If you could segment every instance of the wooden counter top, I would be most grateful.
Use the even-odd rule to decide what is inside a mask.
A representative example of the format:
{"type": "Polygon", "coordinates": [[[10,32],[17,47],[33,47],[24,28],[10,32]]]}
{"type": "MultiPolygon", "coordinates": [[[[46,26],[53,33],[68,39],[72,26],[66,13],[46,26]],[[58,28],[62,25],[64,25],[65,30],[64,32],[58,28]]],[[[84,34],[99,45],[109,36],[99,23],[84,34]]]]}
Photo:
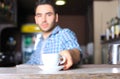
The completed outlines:
{"type": "Polygon", "coordinates": [[[120,66],[118,65],[107,65],[103,64],[105,65],[82,65],[77,68],[72,69],[64,71],[50,72],[45,72],[40,69],[40,66],[34,65],[35,66],[31,65],[27,65],[14,67],[1,67],[0,70],[0,79],[119,79],[120,77],[120,66]]]}

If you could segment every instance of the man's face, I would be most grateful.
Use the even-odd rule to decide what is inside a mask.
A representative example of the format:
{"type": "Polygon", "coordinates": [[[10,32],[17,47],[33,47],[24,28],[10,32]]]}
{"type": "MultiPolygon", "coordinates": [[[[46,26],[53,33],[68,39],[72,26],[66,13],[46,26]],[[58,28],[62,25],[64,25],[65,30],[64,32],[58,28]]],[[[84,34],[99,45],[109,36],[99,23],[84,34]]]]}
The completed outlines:
{"type": "Polygon", "coordinates": [[[51,5],[47,4],[43,4],[45,5],[40,5],[36,8],[35,19],[36,24],[38,24],[40,28],[43,32],[48,32],[52,31],[55,26],[56,22],[58,22],[58,15],[56,14],[55,13],[51,5]]]}

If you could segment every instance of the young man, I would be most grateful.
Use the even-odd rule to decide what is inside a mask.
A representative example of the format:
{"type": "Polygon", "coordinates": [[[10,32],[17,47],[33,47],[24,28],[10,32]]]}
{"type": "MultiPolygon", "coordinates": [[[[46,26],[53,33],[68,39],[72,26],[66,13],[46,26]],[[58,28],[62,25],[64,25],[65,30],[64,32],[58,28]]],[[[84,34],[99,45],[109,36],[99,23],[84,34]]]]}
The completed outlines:
{"type": "Polygon", "coordinates": [[[71,30],[67,29],[62,29],[58,24],[57,26],[58,18],[58,14],[57,14],[55,9],[53,5],[48,1],[48,2],[46,1],[42,1],[44,2],[39,2],[39,4],[37,4],[35,11],[35,21],[38,26],[39,26],[42,31],[42,37],[41,35],[40,40],[39,42],[36,50],[32,55],[30,59],[27,63],[30,64],[42,64],[41,55],[42,52],[53,53],[59,53],[61,55],[65,56],[67,60],[66,61],[64,64],[64,70],[66,70],[70,68],[74,65],[78,63],[80,60],[80,52],[81,50],[74,33],[71,30]]]}

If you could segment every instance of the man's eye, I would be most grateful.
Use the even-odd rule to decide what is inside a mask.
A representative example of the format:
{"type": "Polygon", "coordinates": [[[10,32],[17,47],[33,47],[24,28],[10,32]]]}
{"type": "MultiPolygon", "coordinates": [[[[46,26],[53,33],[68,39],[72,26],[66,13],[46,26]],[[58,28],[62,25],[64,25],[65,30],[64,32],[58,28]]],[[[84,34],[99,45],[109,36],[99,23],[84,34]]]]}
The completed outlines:
{"type": "Polygon", "coordinates": [[[51,13],[46,14],[49,16],[50,16],[53,14],[51,13]]]}
{"type": "Polygon", "coordinates": [[[37,17],[41,17],[41,15],[36,15],[37,17]]]}

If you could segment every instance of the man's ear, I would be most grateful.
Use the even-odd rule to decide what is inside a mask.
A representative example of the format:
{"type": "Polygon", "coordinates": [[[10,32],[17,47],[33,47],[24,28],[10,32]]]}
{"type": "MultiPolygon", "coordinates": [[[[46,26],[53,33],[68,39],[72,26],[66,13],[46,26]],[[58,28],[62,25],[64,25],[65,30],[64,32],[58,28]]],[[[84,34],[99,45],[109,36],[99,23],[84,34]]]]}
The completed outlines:
{"type": "Polygon", "coordinates": [[[56,22],[58,22],[59,18],[58,20],[59,16],[58,18],[58,13],[56,13],[56,22]]]}
{"type": "Polygon", "coordinates": [[[37,24],[37,18],[38,17],[34,16],[35,23],[37,24]]]}

